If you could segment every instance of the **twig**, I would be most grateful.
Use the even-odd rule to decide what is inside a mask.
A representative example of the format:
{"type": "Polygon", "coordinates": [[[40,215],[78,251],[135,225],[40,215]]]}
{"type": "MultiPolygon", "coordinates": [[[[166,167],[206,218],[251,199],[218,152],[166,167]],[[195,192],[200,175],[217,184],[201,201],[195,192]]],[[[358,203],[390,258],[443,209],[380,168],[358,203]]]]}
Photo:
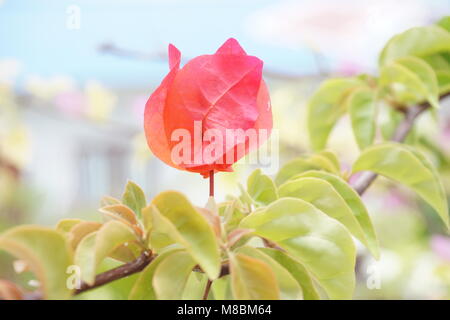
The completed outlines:
{"type": "Polygon", "coordinates": [[[75,295],[80,294],[86,291],[96,288],[105,284],[128,276],[141,271],[155,258],[150,251],[145,251],[135,260],[118,267],[102,273],[96,276],[95,281],[92,285],[82,282],[80,288],[75,291],[75,295]]]}
{"type": "Polygon", "coordinates": [[[211,288],[212,282],[210,279],[208,279],[206,284],[203,296],[203,300],[207,300],[209,293],[211,288]]]}

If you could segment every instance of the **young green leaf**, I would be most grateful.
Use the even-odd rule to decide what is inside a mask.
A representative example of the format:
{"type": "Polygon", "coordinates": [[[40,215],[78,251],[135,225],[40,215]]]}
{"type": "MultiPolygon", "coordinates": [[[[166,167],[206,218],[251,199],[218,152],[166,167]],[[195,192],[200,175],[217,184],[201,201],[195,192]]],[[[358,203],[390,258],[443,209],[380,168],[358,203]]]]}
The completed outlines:
{"type": "Polygon", "coordinates": [[[325,147],[330,133],[335,124],[345,111],[343,103],[350,90],[362,83],[358,79],[350,78],[337,78],[335,79],[330,79],[325,81],[313,95],[309,102],[308,106],[307,125],[311,144],[314,150],[320,150],[325,147]]]}
{"type": "Polygon", "coordinates": [[[255,202],[261,205],[266,205],[276,200],[278,197],[277,189],[274,183],[270,177],[262,173],[261,169],[255,169],[249,177],[247,181],[247,189],[249,194],[255,202]]]}
{"type": "Polygon", "coordinates": [[[113,220],[104,224],[98,231],[94,232],[83,238],[76,249],[75,256],[75,262],[81,269],[82,275],[82,279],[86,282],[90,284],[94,282],[97,269],[100,263],[115,250],[119,246],[128,242],[138,241],[136,235],[132,229],[125,224],[118,221],[113,220]]]}
{"type": "Polygon", "coordinates": [[[158,264],[155,269],[152,282],[154,290],[159,300],[180,300],[182,297],[188,279],[196,263],[190,254],[183,250],[174,252],[169,255],[158,264]]]}
{"type": "Polygon", "coordinates": [[[122,197],[122,200],[123,204],[127,206],[133,210],[138,217],[142,216],[141,215],[141,210],[147,206],[146,201],[145,195],[141,188],[138,185],[131,181],[128,181],[125,191],[122,197]]]}
{"type": "Polygon", "coordinates": [[[70,244],[73,249],[77,249],[76,248],[81,240],[86,236],[91,233],[96,231],[103,225],[97,222],[88,221],[84,221],[74,226],[70,231],[69,236],[70,244]]]}
{"type": "Polygon", "coordinates": [[[316,289],[313,282],[311,275],[301,263],[288,255],[288,254],[282,251],[276,249],[268,248],[259,248],[257,249],[269,256],[276,261],[288,271],[290,272],[293,277],[294,277],[301,287],[303,292],[303,296],[305,300],[319,300],[320,298],[319,294],[316,289]]]}
{"type": "Polygon", "coordinates": [[[67,233],[76,225],[84,221],[80,219],[61,219],[57,224],[55,229],[63,233],[67,233]]]}
{"type": "Polygon", "coordinates": [[[313,164],[310,160],[303,158],[298,158],[286,163],[278,172],[275,181],[278,186],[282,184],[290,178],[296,175],[304,172],[310,170],[315,170],[315,169],[319,170],[322,168],[317,164],[313,164]]]}
{"type": "MultiPolygon", "coordinates": [[[[338,174],[340,173],[341,169],[340,161],[334,152],[328,150],[324,150],[318,153],[318,155],[319,155],[326,158],[332,163],[333,167],[333,169],[329,171],[331,172],[334,172],[338,174]]],[[[309,159],[314,159],[312,158],[311,158],[309,159]]]]}
{"type": "Polygon", "coordinates": [[[292,180],[305,177],[313,177],[325,180],[331,184],[344,200],[355,216],[364,232],[367,240],[369,249],[377,260],[379,257],[379,246],[377,237],[374,228],[367,210],[363,202],[357,192],[345,181],[341,178],[329,173],[322,171],[309,171],[292,178],[292,180]]]}
{"type": "Polygon", "coordinates": [[[280,197],[289,197],[298,198],[310,203],[329,216],[339,221],[359,240],[370,249],[371,249],[367,240],[364,232],[358,221],[350,208],[341,196],[330,183],[323,179],[312,177],[303,177],[298,179],[288,181],[279,188],[280,197]]]}
{"type": "Polygon", "coordinates": [[[441,95],[446,94],[450,92],[450,69],[448,70],[440,70],[436,71],[436,73],[439,89],[439,94],[441,95]]]}
{"type": "Polygon", "coordinates": [[[348,105],[350,118],[354,136],[359,147],[361,149],[373,144],[376,128],[376,105],[374,92],[367,88],[362,87],[352,92],[348,99],[348,105]]]}
{"type": "Polygon", "coordinates": [[[236,254],[230,253],[230,267],[232,290],[234,298],[238,300],[279,300],[279,289],[274,272],[272,270],[266,263],[258,259],[253,258],[243,254],[238,253],[236,254]]]}
{"type": "Polygon", "coordinates": [[[379,61],[380,67],[399,58],[407,56],[412,56],[423,57],[441,52],[450,51],[450,33],[438,26],[426,26],[422,27],[417,27],[410,29],[391,38],[380,54],[379,61]]]}
{"type": "Polygon", "coordinates": [[[59,232],[48,228],[24,225],[13,228],[0,235],[0,248],[7,251],[19,259],[25,261],[32,271],[41,285],[40,289],[45,299],[66,299],[70,297],[71,293],[66,284],[68,275],[66,273],[67,268],[72,264],[72,252],[66,238],[59,232]]]}
{"type": "Polygon", "coordinates": [[[434,170],[432,164],[423,156],[417,151],[412,152],[412,147],[407,147],[397,143],[384,143],[386,144],[376,145],[369,148],[364,151],[353,165],[353,172],[363,171],[367,170],[372,171],[397,181],[408,186],[435,209],[444,222],[447,227],[449,227],[449,222],[447,201],[444,195],[443,187],[438,175],[434,170]]]}
{"type": "Polygon", "coordinates": [[[175,248],[177,249],[172,249],[166,250],[162,252],[140,273],[138,278],[133,287],[128,298],[130,300],[157,300],[156,294],[153,287],[153,280],[156,268],[160,265],[159,264],[172,254],[179,251],[181,251],[184,249],[175,248]]]}
{"type": "MultiPolygon", "coordinates": [[[[400,61],[395,61],[383,66],[380,72],[380,87],[389,87],[393,93],[397,101],[405,105],[409,105],[421,102],[426,100],[434,107],[438,107],[437,98],[437,80],[434,71],[424,62],[418,63],[416,60],[415,69],[411,68],[405,63],[400,61]],[[426,84],[419,73],[417,71],[420,67],[423,63],[421,71],[428,74],[427,76],[433,84],[426,84]],[[433,92],[429,90],[433,86],[433,92]]],[[[414,59],[409,57],[406,59],[414,59]]]]}
{"type": "Polygon", "coordinates": [[[220,270],[220,256],[218,242],[213,229],[202,215],[196,210],[185,196],[180,193],[173,191],[168,191],[162,193],[155,197],[152,203],[158,210],[152,210],[153,220],[153,230],[157,232],[161,225],[172,240],[184,246],[193,258],[208,275],[212,279],[218,278],[220,270]]]}
{"type": "Polygon", "coordinates": [[[280,264],[275,260],[268,255],[261,251],[255,248],[248,246],[244,246],[237,249],[236,253],[241,253],[245,255],[262,261],[268,265],[274,273],[275,277],[277,281],[280,292],[280,299],[285,300],[299,300],[303,298],[303,293],[301,287],[295,278],[280,264]]]}
{"type": "Polygon", "coordinates": [[[254,228],[256,234],[273,241],[301,262],[325,290],[331,299],[351,299],[355,283],[354,271],[356,250],[351,236],[345,227],[335,220],[329,217],[312,205],[300,199],[288,198],[281,198],[259,212],[251,214],[242,220],[241,228],[254,228]]]}

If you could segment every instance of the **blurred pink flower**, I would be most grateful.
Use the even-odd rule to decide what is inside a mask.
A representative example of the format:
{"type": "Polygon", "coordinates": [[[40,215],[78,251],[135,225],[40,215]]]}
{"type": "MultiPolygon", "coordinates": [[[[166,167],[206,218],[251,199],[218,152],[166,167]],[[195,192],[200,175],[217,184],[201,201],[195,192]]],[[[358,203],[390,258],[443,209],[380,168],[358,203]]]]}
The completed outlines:
{"type": "Polygon", "coordinates": [[[440,235],[433,235],[431,239],[430,244],[431,248],[435,254],[436,253],[441,259],[448,261],[450,261],[450,237],[448,237],[440,235]]]}
{"type": "Polygon", "coordinates": [[[62,112],[71,116],[81,116],[84,111],[86,105],[86,101],[84,95],[79,92],[64,92],[59,94],[55,97],[54,102],[57,108],[62,112]]]}
{"type": "Polygon", "coordinates": [[[354,76],[364,71],[362,67],[356,63],[351,61],[343,61],[339,66],[338,64],[337,71],[338,73],[344,76],[354,76]]]}

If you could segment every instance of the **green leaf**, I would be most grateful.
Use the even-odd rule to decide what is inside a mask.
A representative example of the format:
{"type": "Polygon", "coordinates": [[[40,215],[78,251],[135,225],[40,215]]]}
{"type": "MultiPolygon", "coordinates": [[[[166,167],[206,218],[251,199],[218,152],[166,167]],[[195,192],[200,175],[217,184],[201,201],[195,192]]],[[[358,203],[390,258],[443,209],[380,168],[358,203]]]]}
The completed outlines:
{"type": "Polygon", "coordinates": [[[102,226],[101,224],[97,222],[87,221],[83,221],[76,225],[70,230],[69,235],[70,244],[73,249],[77,249],[76,248],[81,240],[86,236],[91,233],[96,231],[102,226]]]}
{"type": "Polygon", "coordinates": [[[141,188],[138,185],[131,181],[128,181],[125,191],[122,197],[122,200],[123,204],[127,206],[133,210],[138,217],[142,216],[141,215],[141,210],[147,206],[146,201],[145,195],[141,188]]]}
{"type": "Polygon", "coordinates": [[[361,149],[373,144],[376,128],[376,104],[374,92],[367,88],[363,88],[363,87],[352,92],[348,99],[349,113],[354,136],[359,147],[361,149]]]}
{"type": "Polygon", "coordinates": [[[288,271],[289,271],[296,280],[301,287],[303,292],[304,300],[319,300],[320,298],[319,294],[316,289],[313,282],[311,275],[301,263],[288,255],[288,254],[279,250],[268,248],[259,248],[258,250],[262,251],[276,261],[288,271]]]}
{"type": "Polygon", "coordinates": [[[447,227],[449,227],[448,208],[442,184],[439,178],[439,174],[434,170],[432,164],[422,155],[417,151],[413,151],[412,147],[407,147],[397,143],[387,143],[379,145],[373,146],[365,150],[353,165],[353,172],[363,171],[367,170],[372,171],[397,181],[409,187],[413,190],[424,200],[434,208],[442,219],[447,227]]]}
{"type": "Polygon", "coordinates": [[[152,282],[154,290],[159,300],[179,300],[181,299],[188,279],[196,263],[190,254],[185,251],[177,251],[172,253],[163,259],[155,269],[152,282]]]}
{"type": "Polygon", "coordinates": [[[357,192],[345,181],[341,178],[329,173],[321,171],[308,171],[291,179],[293,180],[305,177],[313,177],[325,180],[331,184],[344,200],[355,216],[364,232],[367,240],[369,249],[377,260],[379,257],[379,246],[376,234],[368,212],[363,202],[357,192]]]}
{"type": "Polygon", "coordinates": [[[380,54],[379,61],[380,67],[399,58],[407,56],[412,56],[423,57],[441,52],[450,51],[450,33],[438,26],[426,26],[424,27],[418,27],[410,29],[391,38],[380,54]]]}
{"type": "MultiPolygon", "coordinates": [[[[182,297],[182,300],[202,300],[206,286],[208,281],[208,277],[204,273],[200,273],[195,271],[192,271],[189,276],[184,289],[182,297]]],[[[214,280],[217,281],[218,279],[214,280]]],[[[211,290],[210,293],[211,295],[211,290]]]]}
{"type": "Polygon", "coordinates": [[[308,159],[309,162],[313,163],[321,169],[330,172],[337,174],[340,174],[340,170],[339,166],[336,166],[336,164],[334,160],[329,158],[329,154],[322,151],[322,152],[309,156],[308,159]]]}
{"type": "Polygon", "coordinates": [[[139,273],[139,276],[132,289],[129,295],[128,300],[156,300],[157,298],[156,294],[153,287],[153,280],[156,269],[162,261],[163,261],[169,256],[178,251],[182,251],[182,249],[170,249],[160,253],[149,265],[145,267],[143,271],[139,273]]]}
{"type": "Polygon", "coordinates": [[[437,23],[437,25],[441,27],[449,32],[450,32],[450,16],[446,16],[440,19],[437,23]]]}
{"type": "Polygon", "coordinates": [[[288,198],[281,198],[259,212],[251,214],[242,220],[241,227],[255,229],[255,233],[274,242],[298,259],[317,280],[319,284],[323,287],[331,299],[351,299],[355,283],[354,271],[356,250],[351,236],[343,225],[329,217],[312,205],[300,199],[288,198]]]}
{"type": "Polygon", "coordinates": [[[275,300],[279,299],[279,290],[274,272],[272,270],[265,262],[240,253],[236,254],[230,253],[229,259],[232,289],[234,298],[238,300],[275,300]]]}
{"type": "Polygon", "coordinates": [[[289,197],[298,198],[310,203],[329,216],[339,221],[358,239],[365,245],[370,248],[364,232],[358,221],[350,208],[341,196],[330,183],[323,179],[312,177],[303,177],[298,179],[289,181],[282,185],[279,189],[280,197],[289,197]]]}
{"type": "Polygon", "coordinates": [[[63,219],[59,221],[56,226],[56,230],[61,232],[63,233],[67,233],[76,225],[84,221],[80,219],[63,219]]]}
{"type": "Polygon", "coordinates": [[[310,100],[308,106],[307,123],[309,135],[312,147],[315,150],[320,150],[325,148],[329,135],[336,122],[343,114],[345,110],[343,102],[344,102],[346,97],[352,89],[361,83],[359,80],[350,78],[337,78],[335,79],[330,79],[325,81],[313,95],[310,100]]]}
{"type": "Polygon", "coordinates": [[[103,196],[100,202],[100,207],[110,206],[111,205],[116,205],[121,204],[121,201],[113,197],[109,196],[103,196]]]}
{"type": "Polygon", "coordinates": [[[334,169],[329,172],[335,172],[339,174],[341,170],[341,167],[340,162],[335,153],[331,151],[326,150],[322,150],[324,151],[319,152],[318,156],[319,155],[328,159],[332,164],[334,169]]]}
{"type": "Polygon", "coordinates": [[[68,276],[66,273],[67,268],[72,264],[72,253],[65,237],[60,232],[47,228],[35,226],[29,226],[25,225],[16,227],[9,230],[0,235],[0,248],[7,251],[19,259],[25,261],[40,283],[42,292],[45,299],[53,299],[57,300],[70,298],[71,292],[66,285],[68,276]]]}
{"type": "Polygon", "coordinates": [[[173,191],[167,191],[156,196],[152,203],[158,210],[151,211],[153,218],[153,228],[152,232],[162,228],[168,235],[174,241],[184,246],[193,258],[208,275],[210,279],[214,279],[218,277],[220,270],[220,255],[218,243],[214,231],[207,221],[192,205],[185,196],[180,193],[173,191]]]}
{"type": "Polygon", "coordinates": [[[394,94],[395,97],[400,103],[408,105],[421,102],[426,100],[434,107],[438,108],[438,85],[436,75],[432,68],[423,60],[413,57],[404,57],[382,67],[380,74],[380,84],[382,87],[389,86],[394,94]]]}
{"type": "Polygon", "coordinates": [[[303,298],[303,293],[301,287],[295,278],[280,264],[275,260],[268,255],[263,252],[258,250],[255,248],[247,246],[239,247],[236,252],[256,259],[262,261],[268,265],[274,273],[275,277],[277,281],[280,292],[280,299],[285,300],[299,300],[303,298]]]}
{"type": "Polygon", "coordinates": [[[439,89],[439,93],[440,95],[447,94],[449,91],[450,93],[450,70],[445,70],[441,71],[436,71],[436,73],[439,89]]]}
{"type": "Polygon", "coordinates": [[[97,269],[101,262],[122,244],[129,242],[137,241],[136,235],[130,227],[118,221],[113,220],[104,224],[98,231],[94,232],[83,238],[79,244],[75,252],[75,264],[79,266],[81,270],[81,276],[83,280],[89,284],[94,283],[97,269]]]}
{"type": "Polygon", "coordinates": [[[313,163],[307,159],[303,158],[299,158],[292,160],[285,164],[279,171],[276,176],[275,181],[278,186],[282,184],[290,178],[294,176],[309,170],[322,169],[319,165],[313,163]]]}
{"type": "Polygon", "coordinates": [[[247,181],[247,189],[249,194],[256,203],[260,205],[266,205],[276,200],[278,197],[277,189],[274,183],[270,177],[262,173],[261,169],[255,169],[249,177],[247,181]]]}

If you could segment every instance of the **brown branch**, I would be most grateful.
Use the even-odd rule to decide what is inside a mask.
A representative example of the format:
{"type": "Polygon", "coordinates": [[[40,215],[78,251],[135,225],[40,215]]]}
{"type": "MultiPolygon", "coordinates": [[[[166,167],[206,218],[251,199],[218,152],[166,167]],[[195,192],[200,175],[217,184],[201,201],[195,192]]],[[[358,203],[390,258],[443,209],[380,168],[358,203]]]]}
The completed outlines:
{"type": "Polygon", "coordinates": [[[207,300],[209,293],[211,288],[212,282],[210,279],[208,279],[206,284],[203,296],[203,300],[207,300]]]}
{"type": "Polygon", "coordinates": [[[135,260],[130,262],[113,269],[107,271],[97,275],[94,284],[91,285],[84,282],[82,282],[80,288],[75,291],[74,295],[80,294],[86,291],[96,288],[105,284],[128,276],[141,271],[155,258],[150,251],[145,251],[135,260]]]}
{"type": "MultiPolygon", "coordinates": [[[[396,129],[391,140],[395,142],[403,142],[411,130],[418,116],[431,107],[429,103],[427,102],[415,106],[409,107],[404,111],[405,116],[396,129]]],[[[378,176],[376,173],[371,172],[367,172],[362,174],[360,178],[356,182],[351,185],[361,196],[363,194],[378,176]]],[[[446,93],[439,98],[442,100],[450,95],[450,93],[446,93]]]]}

